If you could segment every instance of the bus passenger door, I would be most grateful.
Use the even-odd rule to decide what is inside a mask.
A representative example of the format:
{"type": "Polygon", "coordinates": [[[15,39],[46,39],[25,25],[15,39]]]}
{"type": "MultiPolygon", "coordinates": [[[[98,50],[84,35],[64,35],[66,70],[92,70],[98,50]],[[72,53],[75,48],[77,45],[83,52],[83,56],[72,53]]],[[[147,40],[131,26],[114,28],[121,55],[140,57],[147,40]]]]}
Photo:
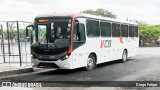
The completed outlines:
{"type": "Polygon", "coordinates": [[[73,52],[72,56],[73,54],[72,58],[73,56],[72,64],[73,68],[76,68],[85,66],[86,56],[86,47],[85,43],[86,41],[85,30],[85,26],[84,21],[86,21],[80,18],[76,20],[75,21],[74,26],[74,30],[73,39],[74,37],[73,46],[73,50],[74,48],[73,52]]]}

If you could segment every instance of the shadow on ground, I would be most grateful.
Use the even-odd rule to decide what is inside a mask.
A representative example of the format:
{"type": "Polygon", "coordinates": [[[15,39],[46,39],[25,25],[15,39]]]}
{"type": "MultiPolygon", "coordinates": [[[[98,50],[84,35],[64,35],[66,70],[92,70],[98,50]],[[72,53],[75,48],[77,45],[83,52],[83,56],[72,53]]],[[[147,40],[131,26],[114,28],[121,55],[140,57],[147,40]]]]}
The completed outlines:
{"type": "MultiPolygon", "coordinates": [[[[84,72],[87,71],[83,68],[79,68],[70,70],[69,69],[67,70],[60,69],[54,70],[49,70],[42,72],[36,74],[47,75],[64,75],[76,73],[80,72],[84,72]]],[[[121,63],[120,60],[114,60],[116,61],[105,62],[107,63],[98,64],[96,68],[94,69],[101,69],[107,66],[113,65],[116,64],[120,64],[121,63]]],[[[132,59],[128,59],[127,63],[128,62],[134,60],[132,59]]],[[[93,70],[92,69],[92,71],[93,71],[93,70]]],[[[89,72],[89,71],[88,70],[88,72],[89,72]]]]}

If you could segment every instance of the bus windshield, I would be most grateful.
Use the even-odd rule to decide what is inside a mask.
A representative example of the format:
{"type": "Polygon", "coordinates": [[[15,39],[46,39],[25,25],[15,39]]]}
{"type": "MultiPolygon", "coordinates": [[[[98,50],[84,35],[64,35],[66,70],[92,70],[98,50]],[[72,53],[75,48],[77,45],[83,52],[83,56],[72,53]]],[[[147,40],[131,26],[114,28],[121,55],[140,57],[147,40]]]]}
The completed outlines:
{"type": "Polygon", "coordinates": [[[70,45],[71,28],[71,20],[69,19],[51,19],[49,22],[41,24],[42,23],[38,24],[37,25],[37,30],[35,31],[37,31],[36,35],[37,33],[36,37],[37,35],[37,40],[36,40],[39,44],[39,48],[48,49],[53,49],[62,48],[69,47],[70,45]]]}

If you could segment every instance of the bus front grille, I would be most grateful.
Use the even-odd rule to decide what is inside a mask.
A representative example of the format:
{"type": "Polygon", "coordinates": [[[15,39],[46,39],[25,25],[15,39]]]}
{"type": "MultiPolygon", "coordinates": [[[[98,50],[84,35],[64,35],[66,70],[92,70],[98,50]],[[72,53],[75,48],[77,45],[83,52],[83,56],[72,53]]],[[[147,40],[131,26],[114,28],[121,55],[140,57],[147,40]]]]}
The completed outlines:
{"type": "Polygon", "coordinates": [[[39,59],[37,60],[44,61],[58,61],[58,59],[39,59]]]}
{"type": "Polygon", "coordinates": [[[61,68],[59,66],[54,63],[46,63],[42,62],[38,64],[38,67],[41,68],[61,68]]]}

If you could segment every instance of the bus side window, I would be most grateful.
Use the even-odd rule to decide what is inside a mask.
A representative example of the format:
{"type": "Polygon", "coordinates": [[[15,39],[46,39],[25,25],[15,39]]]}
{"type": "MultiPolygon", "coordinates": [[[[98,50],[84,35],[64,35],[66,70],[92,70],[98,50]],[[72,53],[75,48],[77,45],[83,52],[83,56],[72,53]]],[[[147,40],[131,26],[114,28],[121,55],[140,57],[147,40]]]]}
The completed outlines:
{"type": "Polygon", "coordinates": [[[88,19],[86,24],[87,32],[87,36],[90,37],[99,37],[100,35],[100,25],[98,20],[90,20],[88,19]]]}
{"type": "Polygon", "coordinates": [[[74,34],[74,41],[77,41],[84,42],[86,38],[85,37],[85,28],[84,24],[80,23],[75,23],[74,34]]]}
{"type": "Polygon", "coordinates": [[[129,26],[129,36],[132,37],[138,37],[138,26],[129,26]]]}
{"type": "Polygon", "coordinates": [[[100,23],[101,33],[101,37],[110,37],[111,35],[111,23],[107,22],[105,22],[101,21],[100,23]]]}
{"type": "Polygon", "coordinates": [[[74,33],[73,37],[74,41],[79,41],[78,28],[79,28],[78,24],[79,26],[79,22],[77,21],[75,21],[74,26],[74,33]]]}
{"type": "Polygon", "coordinates": [[[121,27],[120,29],[120,24],[112,23],[112,37],[120,37],[120,31],[121,27]]]}
{"type": "Polygon", "coordinates": [[[123,25],[122,23],[121,28],[121,36],[124,37],[128,37],[128,25],[123,25]]]}
{"type": "Polygon", "coordinates": [[[134,37],[134,26],[129,26],[129,37],[134,37]]]}
{"type": "Polygon", "coordinates": [[[79,26],[78,32],[76,32],[80,35],[78,35],[79,37],[79,41],[85,41],[86,40],[85,35],[85,28],[84,24],[80,23],[79,26]]]}
{"type": "Polygon", "coordinates": [[[135,26],[134,29],[134,37],[138,37],[138,26],[135,26]]]}

